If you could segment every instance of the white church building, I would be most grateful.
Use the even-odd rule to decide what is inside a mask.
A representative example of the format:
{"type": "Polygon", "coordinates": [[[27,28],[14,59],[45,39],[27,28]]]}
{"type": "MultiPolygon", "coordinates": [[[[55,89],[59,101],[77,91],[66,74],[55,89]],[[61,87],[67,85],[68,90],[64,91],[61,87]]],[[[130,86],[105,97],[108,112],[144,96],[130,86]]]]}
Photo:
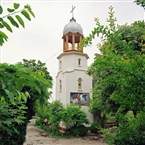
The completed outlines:
{"type": "Polygon", "coordinates": [[[62,35],[63,43],[63,53],[60,54],[57,58],[59,62],[58,65],[58,72],[56,78],[56,100],[59,100],[65,105],[69,104],[74,103],[80,106],[87,114],[88,118],[91,123],[93,122],[93,116],[88,110],[88,102],[91,96],[92,82],[92,77],[88,76],[86,73],[88,67],[87,66],[87,61],[90,57],[85,53],[83,53],[83,49],[82,47],[80,52],[79,50],[81,41],[84,36],[83,35],[83,30],[80,24],[77,23],[73,16],[72,17],[72,18],[68,24],[66,24],[63,30],[63,37],[62,35]]]}

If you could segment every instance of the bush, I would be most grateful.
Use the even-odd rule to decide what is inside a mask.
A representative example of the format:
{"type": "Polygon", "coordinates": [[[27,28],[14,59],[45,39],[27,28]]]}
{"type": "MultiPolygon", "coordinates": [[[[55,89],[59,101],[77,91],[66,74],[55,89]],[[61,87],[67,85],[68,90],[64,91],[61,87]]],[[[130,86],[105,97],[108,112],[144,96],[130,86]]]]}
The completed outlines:
{"type": "Polygon", "coordinates": [[[87,120],[87,116],[86,113],[78,106],[73,105],[75,104],[69,104],[71,105],[67,105],[65,109],[63,110],[62,115],[62,120],[66,126],[70,126],[68,125],[72,124],[76,126],[80,126],[84,123],[88,124],[89,122],[88,118],[87,120]]]}
{"type": "MultiPolygon", "coordinates": [[[[45,119],[47,119],[49,126],[49,130],[48,130],[50,134],[54,136],[58,135],[62,135],[58,133],[56,134],[56,129],[59,125],[61,121],[66,127],[70,128],[70,126],[74,126],[70,129],[72,130],[72,134],[70,135],[77,136],[82,136],[86,135],[86,134],[88,130],[85,126],[82,126],[83,122],[84,123],[88,124],[89,122],[89,121],[85,112],[78,106],[76,106],[72,104],[65,107],[63,105],[59,100],[56,100],[49,104],[50,103],[45,104],[45,106],[43,106],[38,103],[36,104],[37,114],[35,114],[39,117],[37,121],[36,120],[36,125],[43,129],[44,129],[45,125],[42,125],[45,119]]],[[[48,129],[48,126],[47,127],[48,129]]]]}
{"type": "Polygon", "coordinates": [[[62,118],[62,113],[64,109],[64,107],[62,103],[59,101],[57,100],[55,101],[50,104],[49,105],[49,109],[48,120],[52,128],[56,128],[59,124],[62,118]]]}
{"type": "MultiPolygon", "coordinates": [[[[22,90],[25,88],[33,88],[34,91],[42,97],[43,96],[42,87],[43,89],[47,87],[48,87],[47,82],[43,77],[38,74],[33,72],[30,70],[19,65],[11,65],[4,63],[6,64],[0,64],[0,116],[0,145],[22,145],[25,141],[27,122],[32,118],[31,107],[34,106],[34,102],[30,102],[30,97],[31,99],[35,96],[32,96],[30,91],[26,90],[22,90]],[[40,87],[40,84],[39,86],[40,83],[44,85],[40,87]],[[37,83],[35,82],[39,82],[39,85],[38,83],[37,83]]],[[[40,98],[37,99],[40,100],[40,98]]]]}
{"type": "Polygon", "coordinates": [[[36,101],[35,106],[36,114],[37,118],[36,122],[36,126],[40,126],[44,124],[48,124],[49,117],[50,111],[50,107],[48,106],[50,106],[49,102],[47,102],[42,105],[41,105],[39,101],[36,101]]]}
{"type": "Polygon", "coordinates": [[[118,127],[117,128],[114,133],[110,134],[106,139],[107,143],[111,144],[120,145],[144,145],[145,143],[145,133],[144,135],[145,130],[145,126],[144,121],[145,117],[145,113],[138,113],[136,117],[135,118],[133,114],[129,114],[129,113],[127,114],[121,118],[120,117],[121,122],[120,122],[118,127]]]}
{"type": "Polygon", "coordinates": [[[26,132],[27,123],[24,123],[20,125],[16,123],[12,125],[14,127],[12,128],[4,127],[3,130],[0,130],[0,145],[14,145],[18,144],[16,145],[21,145],[25,142],[25,138],[26,132]]]}
{"type": "Polygon", "coordinates": [[[90,127],[90,131],[93,133],[98,133],[98,132],[100,125],[98,122],[93,122],[90,127]]]}
{"type": "Polygon", "coordinates": [[[7,102],[0,102],[0,145],[22,145],[25,141],[26,130],[27,124],[27,119],[24,117],[26,113],[26,109],[27,109],[24,103],[20,103],[16,105],[7,104],[9,103],[7,102]]]}
{"type": "Polygon", "coordinates": [[[74,136],[78,136],[76,137],[81,136],[85,136],[87,134],[88,130],[84,125],[79,125],[81,126],[74,126],[72,127],[70,133],[74,136]]]}
{"type": "Polygon", "coordinates": [[[23,68],[13,65],[9,65],[5,63],[6,64],[0,64],[0,81],[1,79],[0,86],[0,133],[0,144],[3,145],[22,145],[25,140],[26,131],[27,123],[28,122],[26,117],[28,108],[26,105],[26,103],[28,96],[26,93],[21,92],[22,86],[26,84],[26,80],[24,76],[28,75],[27,76],[27,80],[29,81],[30,79],[29,75],[26,74],[30,72],[28,71],[27,73],[23,68]]]}

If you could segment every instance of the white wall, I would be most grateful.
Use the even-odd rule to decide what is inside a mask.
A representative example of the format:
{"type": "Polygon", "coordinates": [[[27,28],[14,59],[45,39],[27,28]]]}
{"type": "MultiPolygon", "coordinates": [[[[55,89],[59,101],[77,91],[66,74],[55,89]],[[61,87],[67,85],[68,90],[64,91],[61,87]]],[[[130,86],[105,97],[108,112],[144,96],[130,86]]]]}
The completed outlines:
{"type": "MultiPolygon", "coordinates": [[[[89,77],[86,73],[87,67],[87,63],[88,55],[83,53],[77,52],[65,52],[67,53],[63,53],[58,56],[58,60],[62,62],[62,65],[61,70],[59,65],[58,70],[59,68],[58,73],[56,77],[56,99],[61,101],[64,105],[69,104],[70,104],[70,93],[72,92],[85,93],[89,93],[91,98],[92,81],[92,77],[89,77]],[[78,78],[82,78],[82,89],[78,89],[78,78]],[[81,66],[78,66],[78,61],[79,57],[81,60],[81,66]],[[60,79],[62,82],[62,89],[60,92],[60,79]]],[[[87,113],[88,119],[91,121],[89,122],[93,122],[93,116],[88,110],[88,106],[81,106],[81,108],[87,113]]],[[[58,65],[60,64],[58,61],[58,65]]]]}
{"type": "Polygon", "coordinates": [[[63,53],[58,56],[59,61],[63,62],[62,63],[62,66],[60,70],[60,64],[58,61],[58,68],[59,72],[61,70],[67,70],[65,69],[69,70],[74,69],[78,69],[87,70],[87,59],[89,58],[87,54],[79,52],[65,52],[67,53],[63,53]],[[81,66],[82,67],[78,66],[78,61],[79,57],[81,60],[81,66]]]}

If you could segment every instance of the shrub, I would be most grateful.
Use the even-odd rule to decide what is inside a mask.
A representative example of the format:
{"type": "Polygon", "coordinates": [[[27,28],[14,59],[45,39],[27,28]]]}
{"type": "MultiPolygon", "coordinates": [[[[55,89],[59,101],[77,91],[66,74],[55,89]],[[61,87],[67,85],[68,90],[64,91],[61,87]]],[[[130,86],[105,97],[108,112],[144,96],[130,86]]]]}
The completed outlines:
{"type": "Polygon", "coordinates": [[[30,77],[31,79],[33,78],[26,74],[30,72],[28,71],[27,71],[20,67],[13,65],[9,65],[5,63],[6,64],[0,64],[0,81],[1,79],[0,86],[0,133],[0,144],[3,145],[10,145],[23,144],[24,141],[25,143],[25,139],[27,123],[28,122],[26,116],[28,108],[27,109],[26,103],[28,96],[29,96],[27,91],[27,95],[26,93],[21,92],[22,86],[29,83],[30,77]],[[25,76],[27,76],[27,78],[28,82],[26,82],[25,76]]]}
{"type": "Polygon", "coordinates": [[[90,127],[90,131],[93,133],[98,133],[98,132],[100,125],[98,122],[93,122],[90,127]]]}
{"type": "Polygon", "coordinates": [[[62,103],[58,100],[54,101],[52,103],[46,102],[45,101],[44,105],[41,105],[38,100],[36,103],[36,114],[38,117],[38,119],[36,121],[36,125],[40,127],[43,125],[44,126],[46,122],[46,125],[50,124],[49,125],[51,126],[48,126],[52,128],[50,129],[55,129],[59,124],[62,119],[62,112],[64,109],[64,107],[62,103]]]}
{"type": "Polygon", "coordinates": [[[88,121],[86,113],[82,110],[81,109],[79,106],[76,106],[72,104],[69,105],[68,104],[64,110],[63,109],[62,116],[62,120],[66,126],[69,126],[69,124],[72,124],[76,126],[80,126],[84,123],[88,124],[89,123],[89,119],[88,121]]]}
{"type": "MultiPolygon", "coordinates": [[[[25,87],[26,88],[30,87],[31,88],[41,96],[43,96],[42,87],[37,83],[35,82],[40,82],[45,87],[47,86],[47,82],[43,77],[38,74],[33,72],[30,70],[19,65],[9,65],[5,63],[6,64],[0,64],[0,115],[0,145],[21,145],[25,142],[26,130],[27,124],[30,118],[32,118],[32,114],[30,113],[30,109],[33,104],[34,106],[34,102],[30,105],[29,103],[30,99],[28,98],[33,98],[30,93],[26,90],[24,92],[23,88],[25,87]]],[[[40,100],[40,98],[37,99],[40,100]]]]}
{"type": "Polygon", "coordinates": [[[23,117],[26,115],[27,107],[26,107],[24,102],[22,102],[22,101],[14,105],[10,104],[10,102],[6,102],[5,100],[2,101],[1,99],[0,104],[0,145],[21,145],[25,142],[25,138],[26,132],[27,122],[28,122],[26,117],[23,117]]]}
{"type": "Polygon", "coordinates": [[[84,125],[79,125],[81,126],[74,126],[72,127],[70,133],[74,136],[78,136],[76,137],[81,136],[85,136],[87,134],[88,130],[84,125]]]}
{"type": "Polygon", "coordinates": [[[49,117],[49,122],[52,128],[56,128],[59,124],[62,118],[62,113],[64,109],[64,107],[62,103],[59,101],[57,100],[53,102],[49,105],[49,114],[48,119],[49,117]]]}
{"type": "Polygon", "coordinates": [[[43,129],[44,129],[45,125],[42,125],[45,119],[47,119],[49,125],[49,129],[48,130],[50,134],[54,136],[59,135],[61,136],[61,132],[60,135],[58,132],[56,135],[56,129],[59,125],[61,121],[63,122],[64,126],[68,127],[73,126],[71,129],[72,130],[72,134],[70,135],[78,136],[82,136],[86,135],[86,134],[88,130],[85,126],[82,126],[83,122],[84,123],[88,124],[89,122],[87,118],[86,114],[79,106],[71,105],[73,104],[69,105],[68,104],[65,108],[63,105],[59,100],[57,100],[53,102],[49,104],[50,103],[45,104],[45,106],[40,106],[38,102],[36,109],[39,111],[36,111],[39,118],[36,122],[36,125],[43,129]]]}
{"type": "Polygon", "coordinates": [[[43,122],[48,123],[50,111],[48,110],[50,109],[49,106],[50,106],[49,102],[47,102],[42,105],[41,105],[39,101],[36,101],[35,106],[36,114],[37,118],[36,122],[36,126],[40,126],[44,124],[45,123],[43,122]],[[46,119],[47,121],[48,122],[45,121],[46,119]]]}
{"type": "Polygon", "coordinates": [[[145,130],[145,126],[144,121],[145,117],[145,113],[138,113],[136,117],[135,118],[133,114],[129,114],[129,113],[127,114],[121,118],[120,117],[121,122],[120,122],[118,127],[117,128],[114,133],[110,134],[106,139],[107,143],[111,144],[120,145],[144,145],[145,143],[145,133],[144,135],[145,130]]]}

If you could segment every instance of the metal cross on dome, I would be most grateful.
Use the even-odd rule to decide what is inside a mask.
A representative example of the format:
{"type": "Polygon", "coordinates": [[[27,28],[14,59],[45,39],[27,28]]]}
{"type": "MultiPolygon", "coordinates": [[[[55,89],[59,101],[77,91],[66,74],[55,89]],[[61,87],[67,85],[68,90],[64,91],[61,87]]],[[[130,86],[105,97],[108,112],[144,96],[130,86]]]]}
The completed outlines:
{"type": "Polygon", "coordinates": [[[74,13],[73,12],[75,8],[75,6],[72,6],[72,10],[69,12],[72,13],[72,19],[74,17],[74,13]]]}

